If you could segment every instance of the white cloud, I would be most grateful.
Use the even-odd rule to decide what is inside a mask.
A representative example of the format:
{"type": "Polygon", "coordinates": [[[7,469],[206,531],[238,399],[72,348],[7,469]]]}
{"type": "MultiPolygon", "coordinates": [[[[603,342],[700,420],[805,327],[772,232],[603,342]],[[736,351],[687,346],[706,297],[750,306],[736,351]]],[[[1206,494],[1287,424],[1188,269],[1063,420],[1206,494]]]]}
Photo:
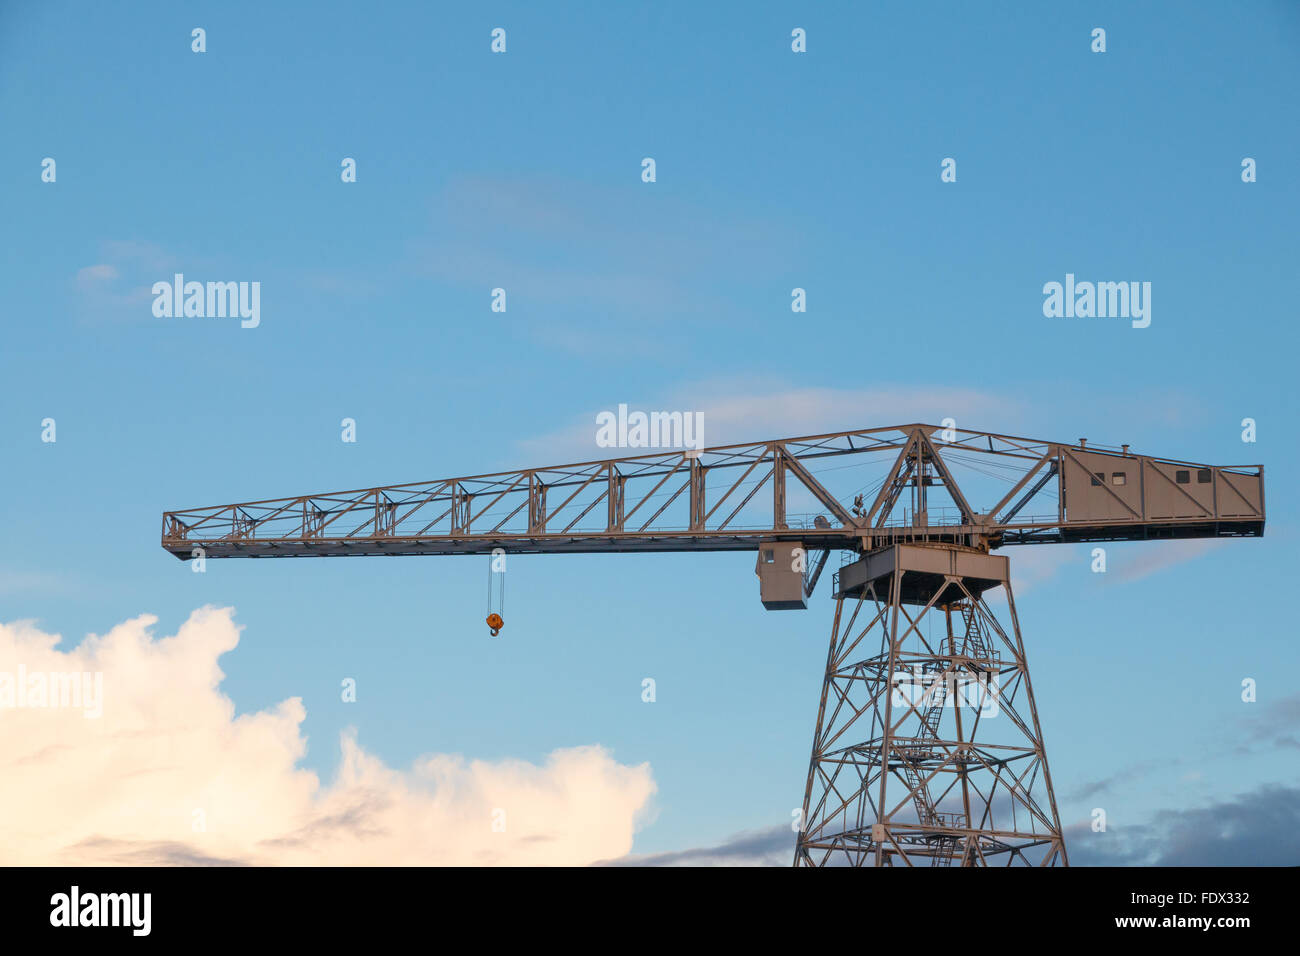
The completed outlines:
{"type": "Polygon", "coordinates": [[[26,571],[13,571],[0,567],[0,594],[19,593],[31,591],[67,591],[69,582],[63,577],[45,573],[26,571]]]}
{"type": "Polygon", "coordinates": [[[1134,545],[1135,554],[1114,570],[1120,581],[1133,582],[1168,568],[1192,561],[1211,551],[1221,547],[1226,543],[1225,539],[1210,538],[1151,542],[1142,542],[1134,545]]]}
{"type": "MultiPolygon", "coordinates": [[[[89,321],[154,321],[151,310],[153,283],[161,279],[171,280],[174,271],[180,271],[179,263],[168,253],[156,244],[141,240],[112,240],[99,243],[102,262],[78,269],[75,278],[76,305],[83,319],[89,321]]],[[[197,264],[200,260],[190,259],[191,264],[197,264]]]]}
{"type": "Polygon", "coordinates": [[[579,351],[614,349],[625,360],[628,343],[610,336],[607,324],[611,316],[634,320],[645,325],[686,321],[713,322],[738,313],[734,302],[718,292],[719,284],[787,266],[799,244],[798,234],[767,217],[755,218],[738,209],[718,208],[719,196],[709,209],[651,189],[631,189],[544,177],[522,179],[474,176],[452,179],[434,201],[436,232],[411,245],[417,270],[440,281],[483,291],[499,286],[508,290],[511,316],[530,308],[561,306],[566,317],[561,342],[552,339],[552,324],[537,334],[538,343],[551,347],[579,338],[579,351]],[[582,262],[580,269],[566,266],[567,262],[582,262]]]}
{"type": "Polygon", "coordinates": [[[1010,558],[1009,564],[1013,590],[1017,597],[1022,596],[1039,586],[1054,579],[1061,570],[1072,564],[1080,571],[1087,572],[1091,566],[1089,553],[1077,546],[1058,544],[1044,546],[1022,547],[1000,552],[1010,558]]]}
{"type": "Polygon", "coordinates": [[[105,257],[118,263],[135,263],[149,270],[155,271],[172,269],[177,263],[176,258],[154,242],[142,240],[111,240],[101,243],[105,257]]]}
{"type": "Polygon", "coordinates": [[[77,274],[77,281],[81,284],[114,280],[119,276],[116,268],[109,264],[97,264],[81,268],[77,274]]]}
{"type": "Polygon", "coordinates": [[[237,647],[239,634],[231,609],[204,608],[193,613],[174,636],[155,640],[150,631],[157,619],[144,614],[66,652],[56,647],[61,639],[24,622],[0,626],[0,674],[103,672],[102,717],[87,718],[82,709],[21,707],[0,709],[0,766],[7,768],[0,794],[0,818],[10,822],[0,849],[0,865],[80,865],[208,862],[288,865],[447,864],[583,864],[624,855],[655,788],[648,765],[622,766],[598,745],[557,750],[540,766],[517,760],[481,761],[436,754],[420,758],[409,771],[388,767],[344,733],[342,770],[328,786],[298,765],[306,750],[301,699],[291,698],[268,710],[239,715],[222,691],[218,658],[237,647]],[[493,832],[494,810],[504,810],[505,832],[493,832]]]}
{"type": "Polygon", "coordinates": [[[701,383],[644,402],[625,395],[602,409],[592,409],[579,424],[520,443],[522,451],[540,465],[649,453],[655,449],[610,450],[596,446],[596,419],[599,410],[615,411],[619,402],[626,402],[632,410],[702,412],[706,446],[916,423],[938,424],[946,417],[956,418],[959,427],[977,428],[993,420],[1002,424],[1020,416],[1017,403],[992,393],[946,386],[885,386],[857,389],[840,389],[820,387],[788,387],[774,382],[765,389],[753,381],[701,383]]]}

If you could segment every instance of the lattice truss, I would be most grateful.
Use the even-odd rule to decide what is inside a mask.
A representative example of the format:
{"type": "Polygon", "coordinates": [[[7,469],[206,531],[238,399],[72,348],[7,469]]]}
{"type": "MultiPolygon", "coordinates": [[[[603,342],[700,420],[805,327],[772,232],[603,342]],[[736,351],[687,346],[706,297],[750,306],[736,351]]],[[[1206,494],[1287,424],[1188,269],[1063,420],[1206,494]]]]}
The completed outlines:
{"type": "Polygon", "coordinates": [[[1010,627],[1000,622],[981,595],[973,593],[961,578],[945,577],[923,606],[901,603],[897,580],[882,594],[873,581],[859,597],[838,599],[803,808],[803,824],[796,850],[795,865],[1055,865],[1067,862],[1011,591],[1004,583],[1010,627]]]}
{"type": "Polygon", "coordinates": [[[907,425],[701,449],[667,451],[575,464],[172,511],[163,514],[162,546],[184,560],[200,547],[211,557],[263,557],[486,553],[499,547],[514,553],[752,550],[772,538],[801,542],[809,548],[869,550],[892,542],[918,539],[991,545],[1262,534],[1263,523],[1262,469],[1257,466],[1210,466],[1130,454],[1127,448],[1085,447],[927,425],[907,425]]]}

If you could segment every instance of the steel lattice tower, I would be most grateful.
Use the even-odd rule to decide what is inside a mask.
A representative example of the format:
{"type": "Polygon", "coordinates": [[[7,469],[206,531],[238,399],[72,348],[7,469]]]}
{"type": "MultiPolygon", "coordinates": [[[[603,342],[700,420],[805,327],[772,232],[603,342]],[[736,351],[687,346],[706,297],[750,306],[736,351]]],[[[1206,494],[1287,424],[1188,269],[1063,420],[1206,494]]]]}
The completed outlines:
{"type": "Polygon", "coordinates": [[[1067,858],[1004,557],[964,549],[903,545],[882,549],[843,569],[837,581],[835,614],[794,865],[1067,865],[1067,858]],[[1004,627],[983,598],[986,591],[1004,588],[1009,620],[1004,627]]]}

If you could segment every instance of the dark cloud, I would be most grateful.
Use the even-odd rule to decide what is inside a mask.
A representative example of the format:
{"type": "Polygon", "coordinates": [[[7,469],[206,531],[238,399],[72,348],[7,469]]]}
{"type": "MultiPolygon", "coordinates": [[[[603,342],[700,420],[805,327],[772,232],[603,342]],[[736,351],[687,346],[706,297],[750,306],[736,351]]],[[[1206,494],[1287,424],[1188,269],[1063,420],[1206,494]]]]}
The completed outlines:
{"type": "Polygon", "coordinates": [[[1180,758],[1149,761],[1132,764],[1119,770],[1110,776],[1103,779],[1085,784],[1065,795],[1067,800],[1086,800],[1096,795],[1110,790],[1117,785],[1133,782],[1157,770],[1175,767],[1183,763],[1180,758]]]}
{"type": "Polygon", "coordinates": [[[1236,753],[1256,753],[1274,749],[1296,749],[1300,744],[1295,734],[1295,728],[1300,725],[1300,693],[1259,705],[1251,705],[1252,713],[1247,717],[1238,718],[1237,725],[1249,733],[1244,744],[1237,744],[1236,753]]]}
{"type": "Polygon", "coordinates": [[[767,829],[742,832],[715,846],[640,856],[630,856],[603,862],[596,865],[621,866],[790,866],[793,860],[795,835],[788,824],[780,824],[767,829]]]}
{"type": "MultiPolygon", "coordinates": [[[[1094,833],[1088,821],[1066,827],[1064,833],[1071,866],[1300,866],[1300,788],[1274,784],[1206,807],[1160,811],[1151,823],[1112,827],[1104,833],[1094,833]]],[[[597,865],[624,866],[786,866],[792,863],[795,836],[786,824],[739,834],[717,845],[606,861],[597,865]]],[[[1111,781],[1103,781],[1095,787],[1103,787],[1111,781]]]]}
{"type": "Polygon", "coordinates": [[[311,847],[324,841],[342,836],[364,839],[372,839],[387,835],[388,831],[384,828],[376,825],[375,821],[392,803],[372,792],[364,793],[355,804],[341,811],[320,818],[284,837],[259,841],[259,848],[280,848],[311,847]]]}
{"type": "Polygon", "coordinates": [[[1215,866],[1294,866],[1300,864],[1300,789],[1276,784],[1203,808],[1160,811],[1148,824],[1110,828],[1106,833],[1094,833],[1086,822],[1066,830],[1067,847],[1072,865],[1215,866]]]}
{"type": "Polygon", "coordinates": [[[82,860],[94,859],[98,865],[163,866],[242,866],[247,864],[245,860],[211,856],[189,845],[174,841],[132,841],[93,837],[78,842],[65,852],[82,860]]]}

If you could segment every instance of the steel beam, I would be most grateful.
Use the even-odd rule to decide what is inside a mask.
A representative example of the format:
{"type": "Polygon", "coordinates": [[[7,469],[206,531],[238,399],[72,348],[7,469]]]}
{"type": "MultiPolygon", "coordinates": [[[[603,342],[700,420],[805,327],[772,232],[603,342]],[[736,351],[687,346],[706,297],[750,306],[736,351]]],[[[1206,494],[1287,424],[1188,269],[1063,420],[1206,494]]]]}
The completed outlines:
{"type": "Polygon", "coordinates": [[[988,549],[1014,544],[1261,535],[1264,527],[1263,469],[1259,466],[1214,466],[1137,455],[1096,445],[1078,446],[925,425],[907,425],[685,451],[665,451],[608,460],[165,512],[162,523],[162,547],[184,560],[201,548],[207,558],[482,553],[500,547],[524,553],[755,550],[760,542],[788,535],[815,548],[861,550],[912,540],[957,543],[988,549]],[[870,511],[855,517],[828,487],[826,475],[848,463],[875,468],[884,475],[870,511]],[[965,483],[980,472],[980,462],[988,462],[1012,488],[977,512],[965,483]],[[1069,483],[1095,468],[1133,470],[1134,484],[1066,494],[1069,483]],[[822,514],[789,515],[787,477],[806,488],[822,514]],[[945,489],[958,513],[951,521],[932,514],[933,486],[945,489]],[[1048,514],[1020,517],[1027,503],[1038,495],[1053,497],[1048,514]],[[910,517],[898,513],[902,492],[911,486],[915,503],[910,517]],[[1001,518],[997,512],[1028,486],[1028,492],[1001,518]],[[1051,469],[1030,485],[1046,463],[1070,465],[1051,469]],[[771,497],[756,494],[771,479],[771,497]]]}

